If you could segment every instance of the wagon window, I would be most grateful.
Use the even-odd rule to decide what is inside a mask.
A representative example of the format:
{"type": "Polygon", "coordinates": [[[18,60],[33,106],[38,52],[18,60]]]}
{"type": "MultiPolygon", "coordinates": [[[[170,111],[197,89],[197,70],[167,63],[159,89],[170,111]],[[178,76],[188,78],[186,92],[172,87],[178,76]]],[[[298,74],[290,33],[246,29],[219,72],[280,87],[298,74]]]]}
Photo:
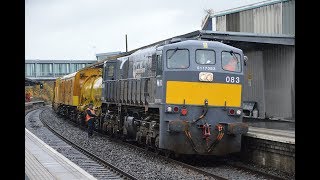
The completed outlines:
{"type": "Polygon", "coordinates": [[[231,52],[223,51],[222,54],[222,68],[227,71],[236,72],[241,72],[241,71],[240,54],[235,53],[231,52]]]}
{"type": "Polygon", "coordinates": [[[196,62],[199,64],[205,65],[210,64],[215,64],[215,52],[211,50],[196,50],[196,62]]]}
{"type": "Polygon", "coordinates": [[[173,50],[168,50],[166,54],[167,58],[167,67],[170,69],[184,69],[189,67],[189,50],[181,49],[171,49],[173,50]]]}

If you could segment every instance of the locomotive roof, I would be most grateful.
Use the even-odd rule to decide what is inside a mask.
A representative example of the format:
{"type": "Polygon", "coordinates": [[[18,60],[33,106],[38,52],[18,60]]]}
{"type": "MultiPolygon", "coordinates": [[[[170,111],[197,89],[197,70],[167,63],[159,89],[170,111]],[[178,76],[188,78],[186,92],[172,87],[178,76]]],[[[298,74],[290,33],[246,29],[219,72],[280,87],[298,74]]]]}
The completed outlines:
{"type": "MultiPolygon", "coordinates": [[[[281,35],[271,34],[260,34],[256,33],[234,32],[224,32],[214,31],[202,30],[198,30],[189,33],[173,37],[153,43],[127,52],[123,52],[122,54],[116,56],[115,58],[120,57],[127,56],[141,49],[143,49],[147,48],[151,46],[162,45],[160,46],[165,45],[165,41],[169,41],[173,39],[174,38],[200,38],[210,40],[214,40],[232,42],[252,43],[267,44],[292,45],[295,45],[295,36],[290,35],[286,35],[280,34],[281,35]]],[[[98,62],[91,65],[90,66],[92,67],[99,66],[103,65],[104,62],[98,62]]],[[[214,41],[209,41],[215,43],[217,43],[214,41]]],[[[184,42],[180,42],[178,43],[182,43],[184,42]]],[[[108,60],[107,58],[105,61],[108,60]]],[[[115,57],[110,57],[113,58],[115,57]]]]}
{"type": "Polygon", "coordinates": [[[217,41],[213,41],[197,40],[184,40],[186,41],[182,41],[170,44],[167,44],[164,46],[168,47],[173,46],[173,47],[180,46],[203,46],[204,41],[205,42],[209,45],[213,47],[219,47],[229,49],[234,49],[238,51],[242,51],[241,49],[225,44],[217,41]]]}

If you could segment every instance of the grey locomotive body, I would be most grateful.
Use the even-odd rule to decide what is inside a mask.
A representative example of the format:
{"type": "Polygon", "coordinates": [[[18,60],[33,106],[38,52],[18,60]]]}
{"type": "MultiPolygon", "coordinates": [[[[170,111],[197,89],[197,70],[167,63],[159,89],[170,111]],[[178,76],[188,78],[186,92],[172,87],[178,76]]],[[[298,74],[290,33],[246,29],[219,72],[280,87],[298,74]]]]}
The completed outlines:
{"type": "Polygon", "coordinates": [[[241,134],[248,132],[248,126],[242,122],[242,99],[243,67],[244,63],[242,50],[214,41],[186,40],[173,43],[158,45],[139,50],[130,55],[104,62],[102,93],[102,117],[98,123],[98,128],[109,134],[129,140],[135,141],[146,146],[159,150],[181,154],[222,155],[240,151],[241,145],[241,134]]]}

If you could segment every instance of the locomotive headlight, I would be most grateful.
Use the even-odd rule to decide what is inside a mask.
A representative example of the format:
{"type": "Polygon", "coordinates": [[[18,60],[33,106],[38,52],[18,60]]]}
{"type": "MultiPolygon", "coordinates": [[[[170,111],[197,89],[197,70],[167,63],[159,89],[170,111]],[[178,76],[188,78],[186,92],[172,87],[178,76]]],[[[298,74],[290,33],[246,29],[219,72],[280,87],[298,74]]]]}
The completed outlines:
{"type": "Polygon", "coordinates": [[[167,108],[167,112],[172,112],[172,107],[168,106],[167,108]]]}
{"type": "Polygon", "coordinates": [[[236,113],[237,115],[241,115],[241,110],[240,109],[236,111],[236,113]]]}
{"type": "Polygon", "coordinates": [[[199,75],[199,80],[202,81],[209,81],[209,82],[213,81],[213,73],[207,72],[200,72],[199,75]]]}
{"type": "Polygon", "coordinates": [[[157,79],[157,85],[158,87],[162,86],[162,80],[161,79],[157,79]]]}
{"type": "Polygon", "coordinates": [[[209,82],[213,81],[213,74],[211,73],[207,74],[206,77],[207,81],[211,81],[209,82]]]}

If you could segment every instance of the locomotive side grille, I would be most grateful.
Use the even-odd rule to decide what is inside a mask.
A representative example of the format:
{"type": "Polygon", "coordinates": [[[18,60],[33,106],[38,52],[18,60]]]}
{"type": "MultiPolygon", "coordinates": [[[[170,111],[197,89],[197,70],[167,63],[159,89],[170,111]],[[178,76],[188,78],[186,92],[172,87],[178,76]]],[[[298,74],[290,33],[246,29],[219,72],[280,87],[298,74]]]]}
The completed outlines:
{"type": "Polygon", "coordinates": [[[189,105],[203,105],[205,99],[208,99],[208,106],[216,106],[237,107],[241,107],[241,97],[242,85],[240,84],[211,83],[199,82],[170,81],[167,81],[166,96],[166,104],[183,104],[185,99],[185,103],[189,105]]]}

